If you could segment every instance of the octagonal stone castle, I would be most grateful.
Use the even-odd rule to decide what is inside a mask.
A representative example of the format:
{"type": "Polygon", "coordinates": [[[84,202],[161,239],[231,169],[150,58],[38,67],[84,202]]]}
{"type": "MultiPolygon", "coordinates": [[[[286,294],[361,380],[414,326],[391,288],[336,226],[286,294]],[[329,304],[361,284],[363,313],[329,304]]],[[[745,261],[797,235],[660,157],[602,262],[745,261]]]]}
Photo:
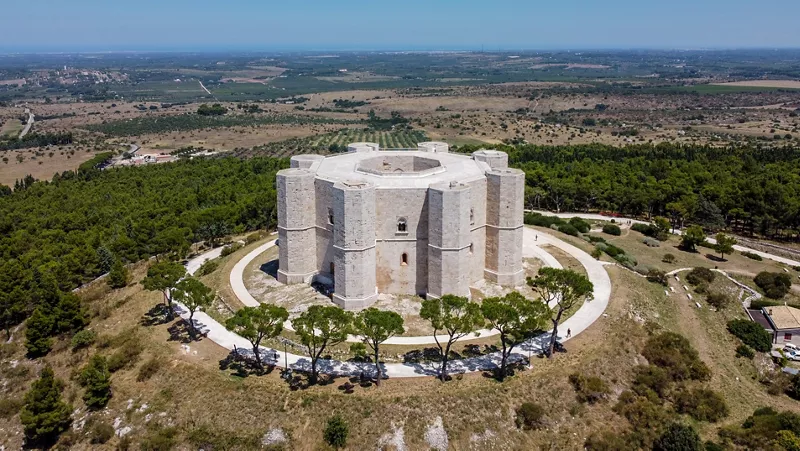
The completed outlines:
{"type": "Polygon", "coordinates": [[[508,154],[493,150],[479,150],[470,156],[450,153],[447,143],[423,142],[415,149],[381,150],[376,143],[350,143],[347,153],[333,156],[303,155],[292,157],[291,168],[280,171],[277,176],[279,253],[278,281],[287,284],[308,283],[316,279],[333,286],[332,300],[343,309],[356,310],[372,305],[379,293],[403,294],[439,297],[445,294],[470,295],[469,286],[483,279],[503,285],[516,286],[523,283],[522,257],[524,172],[508,168],[508,154]]]}

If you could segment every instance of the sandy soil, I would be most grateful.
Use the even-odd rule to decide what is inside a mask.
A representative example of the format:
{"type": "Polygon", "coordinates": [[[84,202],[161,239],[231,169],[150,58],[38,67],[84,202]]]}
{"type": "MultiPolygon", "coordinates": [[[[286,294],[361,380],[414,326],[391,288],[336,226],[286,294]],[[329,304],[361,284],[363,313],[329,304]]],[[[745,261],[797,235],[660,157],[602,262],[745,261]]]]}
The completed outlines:
{"type": "Polygon", "coordinates": [[[41,151],[32,150],[0,152],[0,184],[13,186],[15,181],[23,178],[29,174],[40,180],[50,180],[55,173],[76,169],[79,165],[95,156],[95,152],[76,151],[71,156],[69,146],[65,146],[66,151],[56,149],[41,151]],[[17,156],[24,158],[22,162],[18,161],[17,156]],[[53,152],[53,157],[49,156],[49,152],[53,152]],[[7,163],[3,160],[7,158],[7,163]]]}

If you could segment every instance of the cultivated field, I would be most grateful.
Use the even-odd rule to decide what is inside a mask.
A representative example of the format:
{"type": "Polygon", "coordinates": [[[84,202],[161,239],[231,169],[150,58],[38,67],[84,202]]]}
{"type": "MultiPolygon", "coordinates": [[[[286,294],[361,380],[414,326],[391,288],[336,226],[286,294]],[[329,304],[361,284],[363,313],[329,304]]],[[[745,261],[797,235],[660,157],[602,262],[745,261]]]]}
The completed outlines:
{"type": "Polygon", "coordinates": [[[800,89],[800,80],[748,80],[746,81],[742,81],[722,83],[714,83],[718,86],[733,86],[756,87],[782,88],[789,89],[800,89]]]}

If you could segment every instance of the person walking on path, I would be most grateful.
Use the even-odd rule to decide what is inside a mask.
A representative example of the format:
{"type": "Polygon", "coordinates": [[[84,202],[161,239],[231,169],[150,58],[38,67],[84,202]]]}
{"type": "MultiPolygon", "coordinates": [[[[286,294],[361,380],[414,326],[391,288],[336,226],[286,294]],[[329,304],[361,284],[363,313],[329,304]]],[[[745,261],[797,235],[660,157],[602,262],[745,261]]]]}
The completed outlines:
{"type": "Polygon", "coordinates": [[[571,329],[568,328],[567,333],[567,338],[570,338],[571,336],[571,329]]]}

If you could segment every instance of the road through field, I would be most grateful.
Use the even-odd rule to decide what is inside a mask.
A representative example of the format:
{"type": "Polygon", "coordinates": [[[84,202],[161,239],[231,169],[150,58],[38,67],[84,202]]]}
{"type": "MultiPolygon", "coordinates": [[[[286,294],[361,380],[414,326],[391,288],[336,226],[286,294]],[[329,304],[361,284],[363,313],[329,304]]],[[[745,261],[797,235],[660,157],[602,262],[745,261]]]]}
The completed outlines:
{"type": "Polygon", "coordinates": [[[21,139],[28,134],[32,127],[34,123],[34,115],[29,108],[26,108],[24,113],[28,115],[28,119],[26,124],[19,136],[19,139],[21,139]]]}

